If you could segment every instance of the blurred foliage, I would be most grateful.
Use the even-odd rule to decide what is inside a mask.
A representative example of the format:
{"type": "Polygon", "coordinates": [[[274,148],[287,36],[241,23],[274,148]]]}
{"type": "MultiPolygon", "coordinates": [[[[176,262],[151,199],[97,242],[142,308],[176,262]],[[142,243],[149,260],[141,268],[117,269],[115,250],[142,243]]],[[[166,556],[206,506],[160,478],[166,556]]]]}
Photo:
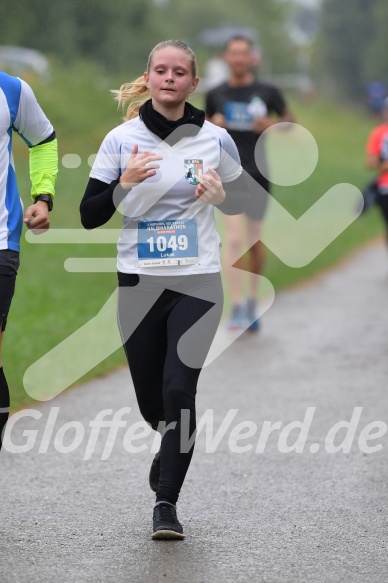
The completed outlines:
{"type": "Polygon", "coordinates": [[[388,82],[388,37],[387,33],[388,11],[388,4],[386,0],[323,0],[321,30],[316,50],[319,74],[330,83],[337,94],[355,101],[360,101],[365,93],[365,86],[368,81],[377,80],[388,82]]]}
{"type": "Polygon", "coordinates": [[[291,0],[261,0],[257,2],[241,0],[237,3],[230,0],[197,0],[195,4],[188,0],[119,0],[110,3],[105,0],[67,0],[63,3],[50,0],[18,0],[18,15],[15,19],[15,4],[13,0],[0,0],[0,42],[4,45],[18,45],[40,50],[49,56],[53,56],[68,64],[75,59],[91,59],[101,64],[108,70],[127,70],[131,74],[137,74],[144,69],[149,52],[154,45],[169,38],[182,38],[197,51],[206,58],[208,52],[198,43],[198,35],[202,30],[226,23],[254,27],[258,30],[268,67],[273,73],[284,72],[294,68],[294,55],[291,42],[286,31],[291,0]]]}

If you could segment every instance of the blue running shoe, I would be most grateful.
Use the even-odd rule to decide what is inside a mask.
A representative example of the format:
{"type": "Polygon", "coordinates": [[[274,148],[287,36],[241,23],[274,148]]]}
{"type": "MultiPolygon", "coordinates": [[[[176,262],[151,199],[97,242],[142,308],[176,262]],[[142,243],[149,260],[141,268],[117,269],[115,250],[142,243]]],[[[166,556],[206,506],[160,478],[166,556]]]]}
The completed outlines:
{"type": "Polygon", "coordinates": [[[248,298],[246,302],[246,308],[245,312],[246,318],[251,323],[248,327],[247,330],[251,332],[258,332],[261,327],[261,322],[259,318],[257,318],[257,304],[256,300],[252,298],[248,298]]]}
{"type": "Polygon", "coordinates": [[[231,315],[228,321],[227,326],[228,330],[232,330],[230,331],[237,330],[243,328],[244,315],[244,311],[242,306],[239,304],[233,304],[231,315]]]}

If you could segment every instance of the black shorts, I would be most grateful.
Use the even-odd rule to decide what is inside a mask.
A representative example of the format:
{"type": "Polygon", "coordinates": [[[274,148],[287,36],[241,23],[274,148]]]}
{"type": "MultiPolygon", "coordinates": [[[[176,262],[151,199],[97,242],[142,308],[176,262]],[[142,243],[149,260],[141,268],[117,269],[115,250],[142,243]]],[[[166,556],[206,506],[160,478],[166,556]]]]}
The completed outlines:
{"type": "Polygon", "coordinates": [[[16,277],[19,265],[19,252],[7,249],[5,250],[0,250],[0,330],[4,331],[6,326],[8,313],[10,308],[11,302],[14,294],[16,277]]]}
{"type": "Polygon", "coordinates": [[[257,189],[255,186],[255,191],[252,195],[250,202],[245,210],[245,213],[250,219],[259,221],[263,219],[268,204],[270,188],[270,182],[264,177],[260,174],[256,172],[257,173],[250,173],[250,176],[255,180],[257,184],[257,189]]]}

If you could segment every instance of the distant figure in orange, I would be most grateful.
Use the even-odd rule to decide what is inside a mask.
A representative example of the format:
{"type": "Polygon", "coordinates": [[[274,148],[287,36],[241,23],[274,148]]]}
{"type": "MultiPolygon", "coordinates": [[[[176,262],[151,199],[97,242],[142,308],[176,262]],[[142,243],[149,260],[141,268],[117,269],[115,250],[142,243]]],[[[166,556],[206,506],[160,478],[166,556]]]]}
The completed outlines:
{"type": "Polygon", "coordinates": [[[366,158],[366,164],[369,169],[378,170],[378,175],[375,181],[375,199],[380,208],[385,221],[387,232],[387,243],[388,241],[388,97],[384,101],[384,107],[382,113],[383,119],[383,123],[376,127],[369,135],[366,148],[367,157],[366,158]]]}

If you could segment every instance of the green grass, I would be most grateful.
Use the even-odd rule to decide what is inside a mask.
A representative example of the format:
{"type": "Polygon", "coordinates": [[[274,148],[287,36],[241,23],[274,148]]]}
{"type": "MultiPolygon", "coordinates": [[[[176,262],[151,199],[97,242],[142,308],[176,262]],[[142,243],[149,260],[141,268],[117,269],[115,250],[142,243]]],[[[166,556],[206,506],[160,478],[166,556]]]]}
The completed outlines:
{"type": "MultiPolygon", "coordinates": [[[[23,374],[29,366],[95,315],[115,289],[116,281],[115,274],[74,274],[64,270],[64,261],[69,257],[115,257],[115,245],[84,246],[78,245],[32,245],[23,240],[20,271],[3,347],[5,368],[11,389],[13,411],[32,401],[23,388],[23,374]]],[[[108,91],[127,79],[116,79],[105,76],[98,70],[87,64],[78,64],[70,70],[55,68],[51,82],[46,85],[33,84],[38,99],[55,126],[58,135],[61,159],[64,154],[75,153],[81,157],[82,163],[78,169],[66,169],[60,164],[55,210],[52,214],[52,228],[80,228],[78,207],[89,175],[88,156],[95,153],[106,133],[122,120],[108,91]]],[[[363,154],[365,139],[373,124],[362,112],[340,108],[329,102],[302,103],[292,99],[292,108],[299,123],[303,125],[314,135],[319,147],[319,163],[313,175],[304,183],[295,187],[275,187],[273,194],[295,217],[299,216],[330,187],[340,182],[350,182],[362,188],[369,176],[363,168],[363,154]]],[[[382,222],[374,209],[366,216],[359,219],[309,265],[302,269],[290,269],[268,251],[265,275],[278,290],[302,280],[336,263],[353,250],[383,231],[382,222]]],[[[28,150],[15,136],[14,151],[20,190],[25,203],[29,205],[28,150]]],[[[118,350],[86,375],[82,380],[103,374],[125,362],[122,350],[118,350]]],[[[120,227],[120,217],[116,215],[107,228],[120,227]]],[[[104,330],[101,330],[101,342],[104,343],[104,330]]],[[[197,97],[195,103],[201,106],[201,99],[197,97]]]]}
{"type": "MultiPolygon", "coordinates": [[[[297,122],[309,130],[316,140],[319,150],[319,161],[313,174],[304,182],[296,186],[288,187],[274,186],[273,196],[296,218],[300,216],[329,189],[338,183],[350,183],[362,189],[367,181],[371,179],[371,175],[364,167],[364,151],[366,138],[374,122],[362,111],[340,107],[330,102],[317,101],[312,103],[304,103],[293,101],[292,106],[297,122]]],[[[286,266],[269,251],[264,275],[270,279],[276,290],[292,285],[325,269],[338,262],[355,249],[374,237],[384,232],[383,223],[376,208],[358,219],[318,256],[312,263],[301,269],[294,269],[286,266]]]]}

